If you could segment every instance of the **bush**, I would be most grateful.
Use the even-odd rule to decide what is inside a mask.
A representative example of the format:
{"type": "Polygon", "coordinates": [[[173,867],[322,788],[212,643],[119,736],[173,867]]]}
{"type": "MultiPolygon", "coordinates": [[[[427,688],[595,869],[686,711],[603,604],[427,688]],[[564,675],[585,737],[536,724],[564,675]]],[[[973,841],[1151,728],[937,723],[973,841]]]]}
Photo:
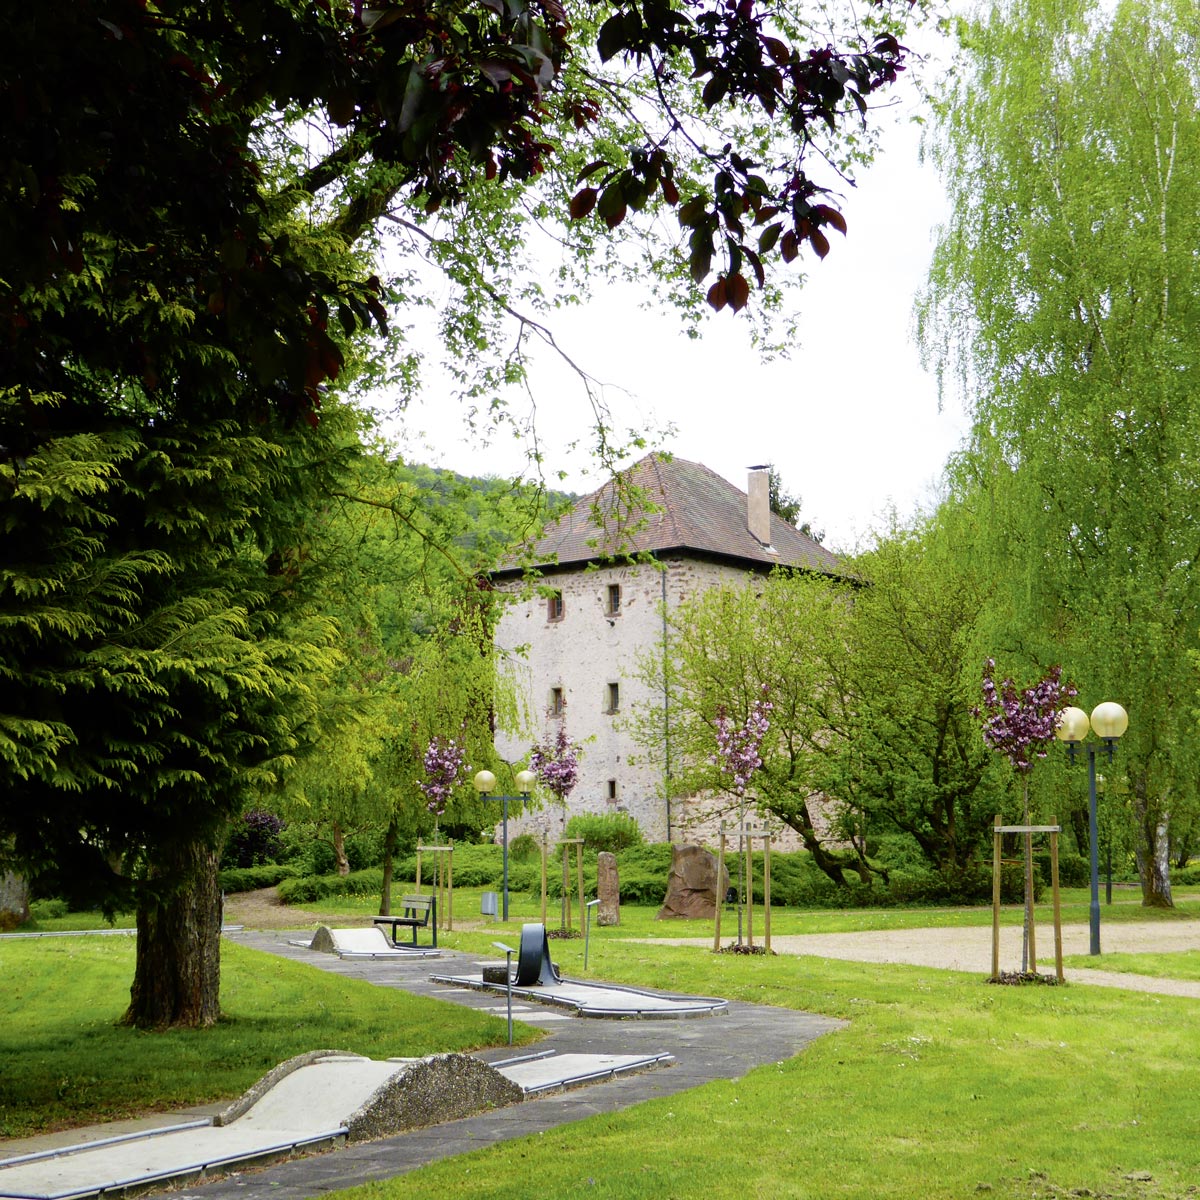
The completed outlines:
{"type": "Polygon", "coordinates": [[[385,832],[377,829],[346,835],[344,846],[345,853],[352,872],[382,866],[385,832]]]}
{"type": "Polygon", "coordinates": [[[513,838],[509,844],[509,852],[510,860],[523,863],[540,861],[540,843],[532,834],[524,833],[513,838]]]}
{"type": "Polygon", "coordinates": [[[30,918],[34,920],[63,918],[67,916],[70,910],[68,904],[65,900],[57,898],[34,900],[29,905],[30,918]]]}
{"type": "Polygon", "coordinates": [[[262,866],[223,869],[219,874],[219,885],[223,893],[231,894],[267,888],[275,886],[285,879],[297,877],[300,873],[293,864],[267,864],[262,866]]]}
{"type": "Polygon", "coordinates": [[[1200,863],[1190,863],[1186,867],[1174,870],[1171,875],[1173,883],[1180,886],[1193,886],[1200,885],[1200,863]]]}
{"type": "MultiPolygon", "coordinates": [[[[461,844],[455,843],[453,857],[453,882],[456,887],[476,887],[491,888],[500,886],[503,873],[503,848],[493,844],[461,844]]],[[[416,850],[394,858],[394,874],[397,879],[416,880],[416,850]]],[[[429,886],[435,877],[437,854],[422,853],[422,888],[429,886]]],[[[510,847],[510,876],[512,869],[512,856],[510,847]]]]}
{"type": "Polygon", "coordinates": [[[347,895],[382,895],[383,873],[378,867],[350,873],[345,877],[334,874],[284,879],[277,887],[281,904],[309,904],[332,896],[347,895]]]}
{"type": "Polygon", "coordinates": [[[234,823],[227,840],[222,859],[222,866],[229,868],[250,868],[274,861],[282,855],[283,845],[280,837],[286,824],[273,813],[260,809],[252,809],[244,813],[240,821],[234,823]]]}
{"type": "MultiPolygon", "coordinates": [[[[1082,855],[1059,851],[1059,882],[1061,887],[1077,888],[1087,886],[1090,879],[1090,869],[1088,859],[1082,855]]],[[[1051,857],[1047,850],[1034,856],[1041,882],[1048,887],[1052,885],[1051,857]]]]}
{"type": "Polygon", "coordinates": [[[644,839],[636,819],[625,813],[605,814],[578,814],[570,819],[565,830],[565,837],[583,840],[585,850],[606,851],[616,854],[631,847],[643,844],[644,839]]]}

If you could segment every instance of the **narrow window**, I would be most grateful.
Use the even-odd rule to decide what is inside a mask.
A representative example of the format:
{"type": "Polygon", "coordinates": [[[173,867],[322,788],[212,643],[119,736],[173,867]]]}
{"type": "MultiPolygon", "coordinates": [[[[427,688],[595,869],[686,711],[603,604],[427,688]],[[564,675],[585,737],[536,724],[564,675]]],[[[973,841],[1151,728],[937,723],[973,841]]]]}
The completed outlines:
{"type": "Polygon", "coordinates": [[[619,683],[611,682],[607,686],[607,696],[608,700],[607,713],[616,713],[620,707],[620,688],[619,683]]]}
{"type": "Polygon", "coordinates": [[[609,803],[616,803],[617,799],[617,782],[614,778],[607,781],[607,799],[609,803]]]}
{"type": "Polygon", "coordinates": [[[562,687],[555,687],[551,689],[551,696],[550,715],[556,717],[562,716],[565,710],[565,699],[562,687]]]}
{"type": "Polygon", "coordinates": [[[610,584],[607,588],[607,606],[606,610],[608,615],[615,615],[619,613],[621,608],[621,586],[618,584],[610,584]]]}
{"type": "Polygon", "coordinates": [[[561,592],[556,591],[549,596],[547,602],[548,621],[557,621],[562,620],[564,613],[564,606],[563,597],[561,592]]]}

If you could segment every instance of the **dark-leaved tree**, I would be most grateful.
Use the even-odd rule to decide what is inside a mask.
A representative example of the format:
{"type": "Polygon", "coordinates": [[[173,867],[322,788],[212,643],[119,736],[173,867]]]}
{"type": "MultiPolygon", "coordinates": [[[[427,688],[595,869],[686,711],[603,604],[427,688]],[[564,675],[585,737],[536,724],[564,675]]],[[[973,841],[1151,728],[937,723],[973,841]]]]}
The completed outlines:
{"type": "MultiPolygon", "coordinates": [[[[138,912],[137,968],[127,1020],[140,1027],[211,1024],[219,1014],[217,859],[227,825],[309,739],[314,665],[330,651],[331,633],[308,609],[305,515],[332,487],[356,434],[328,391],[357,345],[386,331],[389,294],[365,262],[381,217],[440,247],[439,265],[483,303],[508,306],[490,263],[512,243],[481,232],[484,215],[511,231],[540,176],[540,216],[554,203],[585,258],[597,244],[590,230],[652,228],[655,212],[674,210],[680,239],[649,253],[654,272],[686,281],[714,307],[743,308],[753,283],[768,290],[767,264],[828,250],[828,229],[845,230],[836,205],[808,173],[809,159],[846,166],[860,141],[838,133],[903,66],[899,35],[909,0],[879,0],[848,18],[845,45],[789,7],[705,0],[694,6],[612,0],[568,14],[559,0],[491,0],[447,6],[412,0],[78,0],[66,6],[24,5],[9,14],[0,54],[0,512],[0,848],[44,886],[138,912]]],[[[459,331],[471,356],[487,338],[469,321],[459,331]]]]}

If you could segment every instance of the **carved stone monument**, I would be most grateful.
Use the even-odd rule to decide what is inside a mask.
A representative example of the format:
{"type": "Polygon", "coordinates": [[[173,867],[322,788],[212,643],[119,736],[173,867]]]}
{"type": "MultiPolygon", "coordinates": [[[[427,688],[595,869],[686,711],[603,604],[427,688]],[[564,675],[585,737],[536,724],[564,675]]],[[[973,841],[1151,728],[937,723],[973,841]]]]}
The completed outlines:
{"type": "Polygon", "coordinates": [[[678,918],[714,919],[717,904],[724,896],[729,886],[729,874],[722,865],[721,879],[717,879],[717,861],[714,855],[702,847],[694,845],[674,846],[666,898],[655,919],[678,918]]]}
{"type": "Polygon", "coordinates": [[[601,851],[598,855],[597,895],[600,902],[598,906],[597,923],[601,926],[615,926],[619,924],[619,877],[616,857],[613,853],[601,851]]]}

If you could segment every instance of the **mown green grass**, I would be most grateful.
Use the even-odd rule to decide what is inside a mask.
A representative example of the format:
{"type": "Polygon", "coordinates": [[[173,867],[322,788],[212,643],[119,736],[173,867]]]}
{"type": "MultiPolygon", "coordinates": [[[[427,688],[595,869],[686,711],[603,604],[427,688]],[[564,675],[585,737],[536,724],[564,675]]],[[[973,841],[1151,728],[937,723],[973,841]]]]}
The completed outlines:
{"type": "Polygon", "coordinates": [[[1167,978],[1191,981],[1200,981],[1200,950],[1151,953],[1108,953],[1097,956],[1077,955],[1064,957],[1064,965],[1070,967],[1138,974],[1158,978],[1167,978]]]}
{"type": "MultiPolygon", "coordinates": [[[[133,938],[113,935],[98,937],[0,940],[0,1136],[9,1137],[235,1097],[278,1063],[306,1050],[341,1049],[380,1058],[472,1049],[505,1041],[505,1021],[450,1004],[350,980],[229,943],[222,945],[222,1022],[210,1031],[137,1032],[117,1024],[128,1002],[133,966],[133,938]]],[[[541,1034],[518,1024],[515,1039],[526,1043],[541,1034]]]]}
{"type": "Polygon", "coordinates": [[[612,943],[605,951],[605,973],[614,979],[806,1010],[846,1018],[847,1027],[812,1044],[800,1054],[745,1076],[447,1161],[391,1181],[342,1193],[345,1200],[398,1200],[421,1197],[470,1200],[531,1195],[529,1188],[551,1186],[550,1194],[644,1200],[695,1197],[883,1197],[920,1198],[1086,1196],[1166,1198],[1193,1195],[1200,1176],[1200,1042],[1193,1001],[1089,987],[999,987],[960,973],[802,958],[719,956],[697,949],[612,943]]]}

